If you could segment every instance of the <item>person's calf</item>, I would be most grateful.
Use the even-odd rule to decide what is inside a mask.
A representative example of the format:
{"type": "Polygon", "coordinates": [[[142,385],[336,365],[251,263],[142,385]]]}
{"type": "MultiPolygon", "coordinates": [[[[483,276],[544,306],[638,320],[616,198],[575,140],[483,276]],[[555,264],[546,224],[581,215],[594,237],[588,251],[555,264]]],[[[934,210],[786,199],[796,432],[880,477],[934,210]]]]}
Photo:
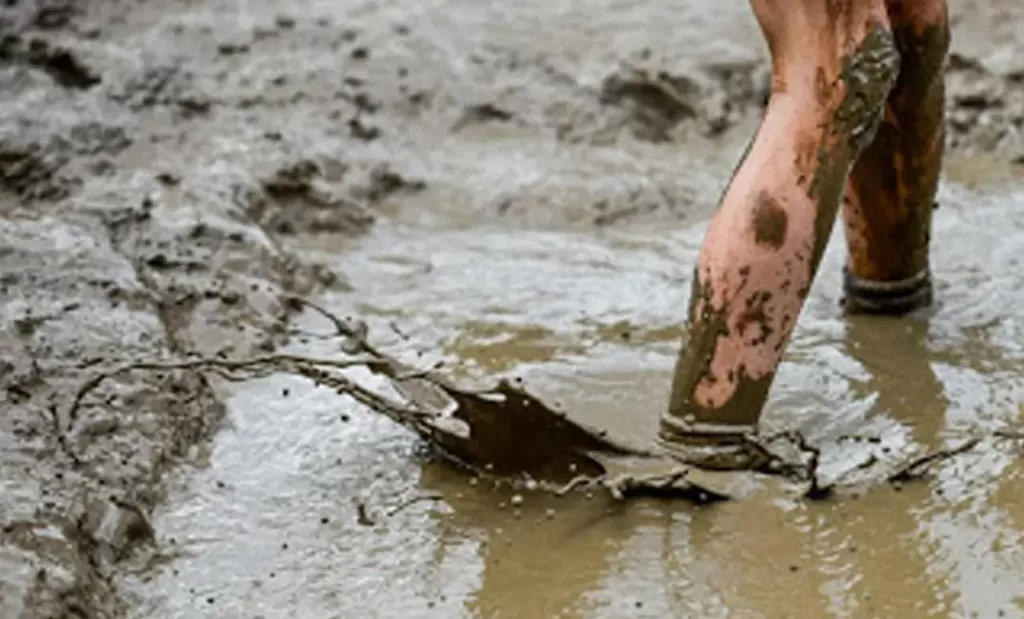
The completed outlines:
{"type": "Polygon", "coordinates": [[[934,301],[929,259],[933,209],[944,153],[944,69],[950,38],[945,0],[888,0],[887,5],[895,41],[902,57],[899,77],[886,103],[884,117],[872,144],[861,154],[852,171],[843,210],[848,256],[844,274],[844,305],[847,312],[899,315],[929,306],[934,301]]]}
{"type": "Polygon", "coordinates": [[[857,155],[872,139],[884,103],[895,80],[899,59],[881,0],[875,2],[820,0],[753,0],[753,4],[773,55],[773,91],[764,121],[734,175],[707,232],[694,277],[689,310],[689,339],[678,358],[668,410],[662,417],[658,441],[677,458],[714,467],[750,466],[744,435],[756,430],[763,406],[829,238],[849,171],[857,155]]]}

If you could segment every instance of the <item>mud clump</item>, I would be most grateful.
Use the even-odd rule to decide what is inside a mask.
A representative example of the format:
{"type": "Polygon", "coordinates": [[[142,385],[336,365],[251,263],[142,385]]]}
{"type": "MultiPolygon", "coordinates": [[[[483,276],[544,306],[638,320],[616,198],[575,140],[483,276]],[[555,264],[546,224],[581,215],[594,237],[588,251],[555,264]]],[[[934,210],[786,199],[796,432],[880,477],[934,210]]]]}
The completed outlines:
{"type": "Polygon", "coordinates": [[[376,219],[370,207],[395,194],[421,192],[425,187],[424,181],[407,179],[384,164],[360,168],[334,160],[321,163],[304,160],[283,167],[261,183],[262,195],[251,196],[247,207],[249,215],[265,229],[280,235],[288,236],[331,233],[358,234],[368,231],[376,219]]]}
{"type": "Polygon", "coordinates": [[[110,158],[119,154],[131,145],[131,140],[123,127],[106,124],[101,120],[78,119],[61,127],[54,127],[59,123],[22,116],[0,126],[0,186],[26,202],[59,200],[66,197],[83,184],[83,175],[103,175],[110,170],[110,158]]]}
{"type": "MultiPolygon", "coordinates": [[[[756,61],[739,61],[707,66],[701,70],[676,73],[648,66],[625,65],[605,78],[601,90],[601,102],[610,105],[625,106],[629,113],[629,125],[636,138],[654,142],[670,141],[674,130],[684,121],[693,121],[700,133],[706,136],[718,135],[732,127],[766,98],[763,79],[759,79],[764,65],[756,61]]],[[[649,60],[649,52],[640,54],[644,62],[649,60]]]]}
{"type": "Polygon", "coordinates": [[[514,113],[493,103],[480,103],[466,106],[462,114],[452,127],[452,131],[456,132],[467,126],[474,124],[481,124],[493,122],[502,123],[513,121],[517,118],[514,113]]]}
{"type": "Polygon", "coordinates": [[[42,38],[23,39],[16,35],[4,35],[0,40],[0,64],[21,65],[36,68],[43,71],[62,87],[78,89],[88,89],[100,83],[101,79],[96,73],[81,61],[75,53],[68,49],[54,46],[42,38]]]}
{"type": "Polygon", "coordinates": [[[0,31],[9,31],[18,32],[31,28],[41,31],[56,30],[73,24],[74,19],[82,15],[81,4],[73,0],[12,0],[0,5],[0,31]]]}
{"type": "Polygon", "coordinates": [[[134,111],[138,111],[158,106],[171,106],[183,119],[208,112],[213,104],[210,97],[196,90],[193,84],[194,74],[178,66],[158,64],[144,68],[141,72],[131,75],[121,83],[111,87],[108,95],[112,100],[121,104],[134,111]]]}
{"type": "Polygon", "coordinates": [[[277,234],[291,236],[301,233],[312,234],[324,232],[334,233],[343,232],[353,233],[366,231],[374,223],[375,218],[366,207],[349,198],[334,194],[313,162],[303,161],[288,166],[277,171],[272,177],[261,184],[265,196],[253,199],[248,208],[251,217],[263,227],[277,234]]]}
{"type": "Polygon", "coordinates": [[[968,153],[984,153],[1008,156],[1016,163],[1024,164],[1024,64],[998,61],[998,57],[986,63],[959,53],[952,53],[947,66],[947,114],[948,142],[951,148],[968,153]]]}

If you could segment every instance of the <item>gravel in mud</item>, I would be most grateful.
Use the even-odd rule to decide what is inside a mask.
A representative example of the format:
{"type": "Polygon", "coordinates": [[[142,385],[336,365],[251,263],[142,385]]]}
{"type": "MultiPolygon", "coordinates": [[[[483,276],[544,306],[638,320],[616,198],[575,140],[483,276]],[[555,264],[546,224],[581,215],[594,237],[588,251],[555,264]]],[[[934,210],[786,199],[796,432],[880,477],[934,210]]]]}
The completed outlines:
{"type": "MultiPolygon", "coordinates": [[[[290,310],[281,297],[350,289],[345,277],[300,249],[309,238],[341,251],[382,218],[427,207],[435,198],[430,157],[444,136],[486,125],[558,144],[607,147],[622,139],[657,144],[721,138],[758,114],[765,96],[765,63],[757,53],[683,68],[642,47],[634,50],[597,80],[582,80],[569,60],[494,44],[455,50],[459,72],[424,50],[434,49],[398,3],[290,12],[292,3],[233,2],[9,0],[0,9],[0,439],[0,617],[120,617],[133,602],[120,581],[125,561],[143,565],[158,543],[148,517],[164,496],[167,471],[199,462],[225,418],[224,395],[195,372],[136,373],[110,382],[76,405],[74,391],[93,372],[138,358],[167,358],[188,353],[243,355],[272,350],[288,341],[290,310]]],[[[1024,165],[1024,53],[1009,43],[982,55],[958,50],[950,64],[950,143],[959,150],[993,153],[1024,165]]],[[[593,200],[583,216],[565,214],[564,220],[596,227],[687,216],[688,199],[670,186],[622,187],[593,200]]],[[[500,219],[530,223],[536,209],[555,208],[533,185],[518,193],[482,198],[500,219]]]]}

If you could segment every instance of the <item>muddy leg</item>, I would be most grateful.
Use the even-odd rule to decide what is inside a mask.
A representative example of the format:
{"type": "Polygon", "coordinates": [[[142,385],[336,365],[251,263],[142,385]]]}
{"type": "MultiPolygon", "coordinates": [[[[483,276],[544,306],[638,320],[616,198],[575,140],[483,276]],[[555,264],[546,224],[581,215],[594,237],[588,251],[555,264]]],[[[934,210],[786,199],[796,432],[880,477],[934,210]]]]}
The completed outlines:
{"type": "Polygon", "coordinates": [[[763,405],[829,237],[852,162],[874,136],[882,108],[894,82],[900,59],[889,28],[883,0],[752,0],[772,55],[773,90],[764,121],[736,172],[710,224],[696,268],[689,310],[689,338],[678,359],[668,410],[662,417],[658,443],[678,458],[718,467],[746,466],[740,437],[756,429],[763,405]]]}
{"type": "Polygon", "coordinates": [[[887,0],[888,10],[897,46],[902,58],[899,77],[885,105],[884,117],[873,142],[859,158],[852,171],[843,212],[849,257],[844,271],[845,307],[849,313],[901,314],[931,305],[933,295],[929,259],[932,213],[944,150],[944,66],[950,38],[945,0],[887,0]]]}

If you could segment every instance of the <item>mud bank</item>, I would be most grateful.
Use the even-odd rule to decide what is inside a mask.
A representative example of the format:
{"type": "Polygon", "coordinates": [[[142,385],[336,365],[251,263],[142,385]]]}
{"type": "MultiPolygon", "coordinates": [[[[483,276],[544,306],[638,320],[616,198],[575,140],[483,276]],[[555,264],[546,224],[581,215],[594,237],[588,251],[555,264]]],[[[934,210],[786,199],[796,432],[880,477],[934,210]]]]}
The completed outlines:
{"type": "MultiPolygon", "coordinates": [[[[278,3],[15,0],[0,8],[0,382],[4,397],[0,428],[0,611],[3,617],[122,617],[145,601],[139,581],[175,556],[173,540],[153,524],[153,513],[167,501],[172,477],[179,485],[209,463],[213,438],[229,423],[228,403],[255,398],[196,372],[133,373],[76,402],[75,391],[91,374],[136,358],[168,358],[190,353],[243,355],[298,345],[302,329],[284,295],[327,296],[356,311],[372,282],[337,265],[379,226],[438,224],[458,229],[639,230],[699,221],[711,208],[765,98],[765,64],[746,8],[694,2],[685,10],[656,3],[560,10],[551,3],[524,3],[512,8],[457,2],[278,3]]],[[[1012,39],[1013,3],[954,2],[956,53],[950,65],[950,143],[956,151],[1011,167],[1024,161],[1024,45],[1012,39]]],[[[450,355],[492,359],[484,352],[495,335],[482,327],[450,355]]],[[[454,235],[453,258],[481,256],[471,234],[454,235]]],[[[371,246],[418,242],[384,232],[371,246]]],[[[376,427],[388,446],[407,446],[400,434],[376,427]]],[[[396,562],[410,540],[392,539],[396,562]]],[[[677,332],[647,332],[671,345],[677,332]]],[[[519,350],[525,359],[536,352],[527,341],[519,350]]]]}

